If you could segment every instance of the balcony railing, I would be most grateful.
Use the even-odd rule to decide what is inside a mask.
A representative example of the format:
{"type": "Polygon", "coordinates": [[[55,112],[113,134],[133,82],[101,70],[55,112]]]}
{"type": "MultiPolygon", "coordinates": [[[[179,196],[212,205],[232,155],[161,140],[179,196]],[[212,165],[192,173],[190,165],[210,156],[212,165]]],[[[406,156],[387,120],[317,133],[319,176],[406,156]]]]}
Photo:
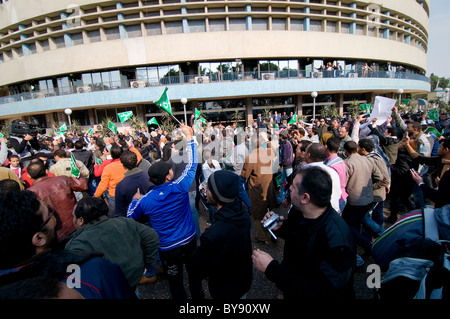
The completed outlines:
{"type": "Polygon", "coordinates": [[[253,81],[258,80],[263,81],[267,80],[290,79],[297,79],[342,78],[373,78],[418,80],[430,83],[430,79],[426,76],[407,72],[393,72],[379,71],[381,72],[347,71],[334,70],[330,71],[306,71],[285,70],[281,71],[248,72],[242,73],[239,72],[219,74],[221,73],[211,73],[199,76],[185,75],[166,76],[162,78],[150,78],[124,81],[118,82],[107,82],[76,86],[70,86],[53,88],[45,90],[28,92],[2,97],[0,97],[0,104],[4,104],[28,100],[37,99],[54,96],[59,96],[73,94],[79,94],[100,91],[136,88],[141,88],[157,86],[214,83],[236,81],[253,81]]]}

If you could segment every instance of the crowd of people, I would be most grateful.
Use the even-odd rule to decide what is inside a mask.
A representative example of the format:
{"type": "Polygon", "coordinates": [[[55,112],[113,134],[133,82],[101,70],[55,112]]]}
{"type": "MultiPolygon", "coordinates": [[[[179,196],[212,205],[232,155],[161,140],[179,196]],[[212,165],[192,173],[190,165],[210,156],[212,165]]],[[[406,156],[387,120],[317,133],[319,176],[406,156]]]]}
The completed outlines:
{"type": "Polygon", "coordinates": [[[284,298],[313,297],[355,298],[353,275],[370,255],[372,242],[403,214],[426,205],[441,207],[449,204],[450,170],[450,115],[441,112],[439,122],[428,121],[427,113],[401,114],[395,106],[391,115],[382,125],[376,125],[377,119],[367,124],[365,115],[328,119],[319,117],[310,124],[276,112],[264,121],[259,117],[248,127],[217,124],[183,125],[171,132],[156,129],[126,130],[115,134],[68,132],[63,135],[50,136],[31,134],[0,139],[0,298],[41,298],[130,299],[139,298],[138,285],[154,283],[162,273],[167,278],[172,299],[205,299],[202,280],[207,279],[209,292],[213,299],[244,299],[252,284],[254,268],[264,273],[284,294],[284,298]],[[253,244],[270,245],[276,240],[272,234],[285,240],[283,261],[277,261],[261,249],[253,250],[253,244]],[[278,224],[269,232],[264,224],[279,206],[288,209],[288,216],[278,216],[278,224]],[[207,228],[202,231],[199,224],[199,212],[202,208],[208,212],[207,228]],[[73,264],[77,266],[84,279],[68,271],[73,264]],[[183,280],[184,266],[188,277],[188,294],[183,280]],[[429,126],[437,129],[429,134],[429,126]]]}

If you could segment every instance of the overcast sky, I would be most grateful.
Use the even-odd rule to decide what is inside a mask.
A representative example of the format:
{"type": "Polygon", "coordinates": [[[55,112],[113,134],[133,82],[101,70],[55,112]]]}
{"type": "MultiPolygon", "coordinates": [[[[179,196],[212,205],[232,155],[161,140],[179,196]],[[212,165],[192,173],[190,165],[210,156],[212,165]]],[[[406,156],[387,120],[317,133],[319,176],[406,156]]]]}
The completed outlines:
{"type": "Polygon", "coordinates": [[[449,38],[450,32],[450,0],[430,0],[430,21],[429,38],[427,59],[428,58],[427,76],[429,76],[433,73],[440,77],[450,78],[450,43],[449,38]]]}

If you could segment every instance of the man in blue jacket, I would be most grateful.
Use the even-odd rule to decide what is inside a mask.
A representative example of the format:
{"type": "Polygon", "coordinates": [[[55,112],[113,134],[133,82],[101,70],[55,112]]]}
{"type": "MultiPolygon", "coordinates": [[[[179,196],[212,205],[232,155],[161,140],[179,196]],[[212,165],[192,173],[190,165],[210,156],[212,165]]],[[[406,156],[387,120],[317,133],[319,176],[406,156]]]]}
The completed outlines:
{"type": "Polygon", "coordinates": [[[126,170],[125,177],[117,184],[115,194],[115,215],[117,215],[125,217],[127,212],[128,207],[131,202],[134,195],[139,188],[141,194],[145,194],[154,186],[149,180],[148,172],[143,171],[137,167],[137,155],[133,152],[129,150],[125,150],[120,157],[120,161],[126,170]]]}
{"type": "Polygon", "coordinates": [[[173,180],[174,175],[171,163],[162,160],[152,165],[148,172],[151,181],[155,186],[147,194],[143,195],[138,190],[128,208],[127,217],[137,219],[147,216],[154,230],[158,233],[160,240],[160,257],[166,272],[172,297],[176,299],[188,299],[183,283],[183,264],[185,264],[189,279],[189,288],[192,298],[202,293],[201,283],[194,283],[191,279],[191,255],[197,245],[196,236],[196,231],[191,211],[188,191],[194,179],[198,162],[198,158],[193,138],[193,131],[189,126],[181,125],[181,130],[186,137],[188,162],[179,178],[173,180]]]}

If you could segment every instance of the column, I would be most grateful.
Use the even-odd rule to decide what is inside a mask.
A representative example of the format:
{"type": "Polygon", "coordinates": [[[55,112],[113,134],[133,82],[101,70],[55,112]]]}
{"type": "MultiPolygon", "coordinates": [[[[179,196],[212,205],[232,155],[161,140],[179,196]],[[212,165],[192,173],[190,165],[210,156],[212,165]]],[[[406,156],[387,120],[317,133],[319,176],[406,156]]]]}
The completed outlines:
{"type": "Polygon", "coordinates": [[[246,108],[245,112],[246,120],[246,126],[248,126],[252,124],[253,122],[253,110],[252,99],[251,97],[247,97],[246,100],[246,108]]]}

